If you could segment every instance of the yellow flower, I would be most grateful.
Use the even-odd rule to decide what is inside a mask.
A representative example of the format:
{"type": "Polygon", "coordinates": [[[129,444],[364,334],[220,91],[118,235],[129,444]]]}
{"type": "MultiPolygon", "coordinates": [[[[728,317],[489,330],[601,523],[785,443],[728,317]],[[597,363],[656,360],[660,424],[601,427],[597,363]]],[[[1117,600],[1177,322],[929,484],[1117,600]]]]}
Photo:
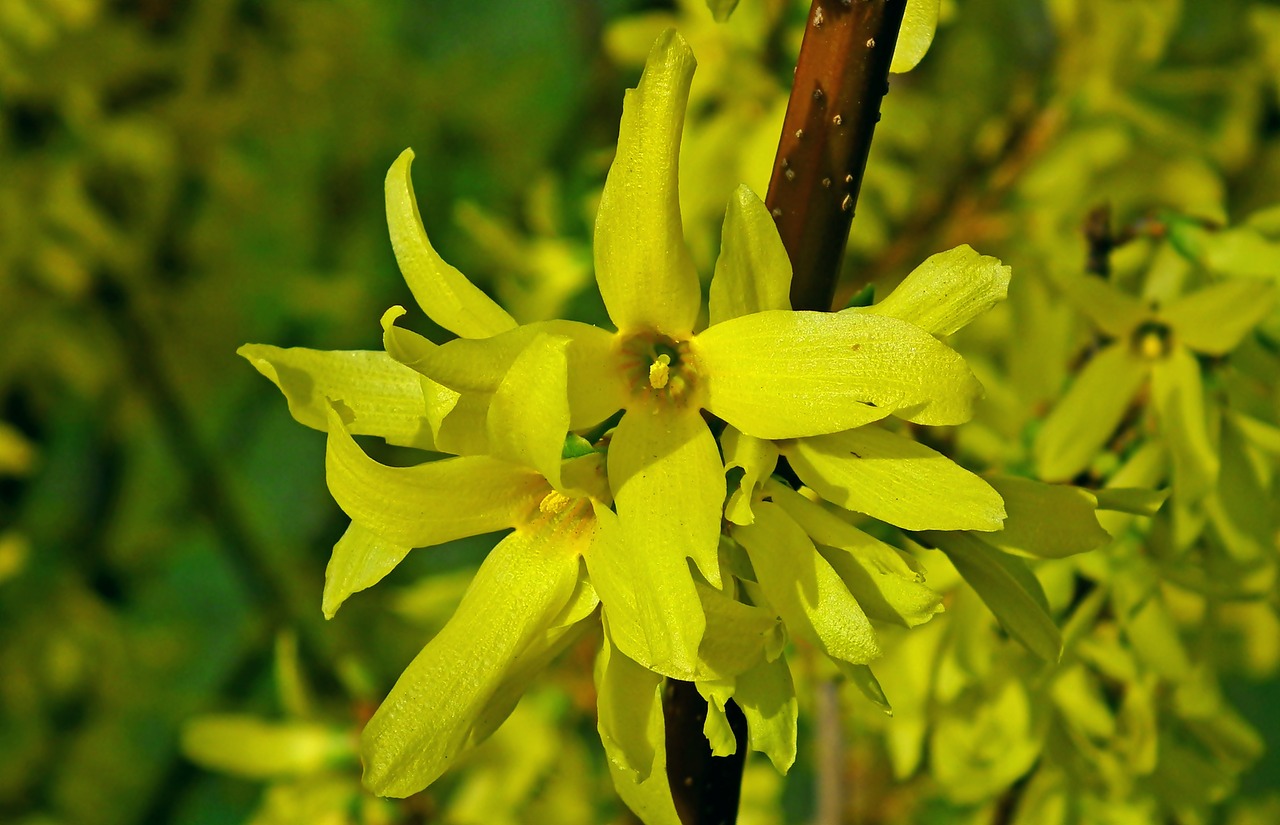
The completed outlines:
{"type": "MultiPolygon", "coordinates": [[[[387,324],[387,351],[479,410],[525,345],[539,334],[567,337],[569,429],[584,428],[625,410],[608,443],[608,474],[625,554],[585,556],[590,577],[604,604],[612,637],[620,651],[651,670],[681,679],[694,679],[705,623],[687,558],[711,587],[722,587],[718,555],[725,470],[704,410],[756,439],[787,439],[841,432],[893,414],[921,424],[956,424],[968,419],[981,387],[958,355],[918,326],[884,314],[790,312],[786,278],[757,277],[756,270],[790,273],[771,218],[759,198],[743,187],[730,200],[720,258],[710,288],[710,326],[698,332],[701,291],[683,236],[677,185],[679,145],[694,59],[680,35],[667,31],[654,46],[639,85],[625,100],[617,154],[608,176],[597,215],[594,249],[597,282],[616,333],[562,320],[520,327],[431,249],[417,213],[408,174],[411,153],[403,154],[388,175],[389,221],[398,259],[415,296],[432,320],[464,337],[440,346],[387,324]]],[[[542,411],[528,404],[526,414],[536,418],[542,411]]]]}

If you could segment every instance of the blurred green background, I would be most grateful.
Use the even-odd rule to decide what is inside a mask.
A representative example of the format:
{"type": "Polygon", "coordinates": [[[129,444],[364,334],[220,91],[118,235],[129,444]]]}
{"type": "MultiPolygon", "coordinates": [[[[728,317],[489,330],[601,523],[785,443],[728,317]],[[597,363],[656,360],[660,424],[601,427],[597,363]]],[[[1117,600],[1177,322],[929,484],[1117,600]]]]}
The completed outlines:
{"type": "MultiPolygon", "coordinates": [[[[589,267],[593,206],[612,155],[623,89],[633,84],[652,33],[676,21],[701,59],[685,150],[685,220],[702,273],[709,277],[724,200],[740,179],[764,191],[806,4],[745,0],[730,26],[718,30],[702,4],[631,0],[0,0],[0,823],[242,823],[257,810],[262,822],[438,821],[434,801],[383,807],[356,794],[349,748],[315,758],[334,776],[280,792],[279,817],[264,809],[263,783],[197,768],[179,749],[183,723],[204,713],[231,712],[324,718],[340,738],[355,729],[457,597],[484,543],[468,542],[407,562],[391,578],[397,594],[354,598],[334,622],[322,622],[319,597],[328,551],[347,523],[324,489],[323,437],[292,422],[279,394],[234,353],[246,341],[330,349],[377,349],[383,309],[413,302],[392,258],[382,207],[382,176],[399,151],[412,145],[422,216],[439,251],[526,320],[560,314],[601,321],[589,267]]],[[[1107,200],[1122,219],[1161,204],[1222,220],[1273,202],[1280,191],[1280,28],[1274,3],[961,0],[946,5],[936,48],[917,72],[893,82],[851,244],[850,276],[891,282],[932,251],[963,241],[1004,258],[1019,279],[1085,250],[1078,229],[1088,209],[1107,200]]],[[[490,779],[446,780],[447,822],[600,822],[619,816],[593,737],[589,650],[558,669],[515,725],[528,752],[496,742],[490,779]],[[499,816],[466,795],[489,800],[506,794],[499,816]],[[563,783],[547,776],[579,763],[563,783]]],[[[787,782],[750,773],[746,821],[803,821],[813,780],[803,762],[787,782]]],[[[1236,678],[1231,694],[1269,742],[1280,742],[1272,649],[1254,678],[1236,678]]],[[[1280,762],[1269,755],[1244,780],[1249,795],[1275,791],[1280,762]]],[[[849,821],[900,821],[888,802],[849,821]]]]}

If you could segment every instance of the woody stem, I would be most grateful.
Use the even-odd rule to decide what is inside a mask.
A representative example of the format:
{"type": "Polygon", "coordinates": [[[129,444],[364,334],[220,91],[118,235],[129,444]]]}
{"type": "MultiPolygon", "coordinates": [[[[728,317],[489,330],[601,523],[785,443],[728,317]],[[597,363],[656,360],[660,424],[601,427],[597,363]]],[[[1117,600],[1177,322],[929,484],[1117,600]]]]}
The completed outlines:
{"type": "Polygon", "coordinates": [[[810,11],[766,200],[793,265],[791,299],[794,310],[830,310],[843,256],[883,98],[888,90],[888,73],[907,0],[814,0],[810,11]]]}

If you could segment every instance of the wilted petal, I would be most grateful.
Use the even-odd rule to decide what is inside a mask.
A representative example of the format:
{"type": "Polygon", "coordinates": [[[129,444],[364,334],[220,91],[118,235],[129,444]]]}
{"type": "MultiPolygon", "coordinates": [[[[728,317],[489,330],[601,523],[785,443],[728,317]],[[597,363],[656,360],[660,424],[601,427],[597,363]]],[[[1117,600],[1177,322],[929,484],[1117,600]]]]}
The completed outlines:
{"type": "Polygon", "coordinates": [[[453,617],[410,664],[362,733],[361,748],[365,785],[381,796],[403,797],[418,792],[438,778],[468,742],[479,715],[533,640],[545,631],[570,598],[577,580],[579,564],[576,554],[564,547],[561,532],[540,521],[537,526],[515,531],[496,546],[482,564],[453,617]]]}
{"type": "Polygon", "coordinates": [[[515,526],[550,489],[537,472],[485,456],[458,457],[407,467],[388,467],[369,458],[347,433],[336,413],[332,413],[326,455],[327,483],[336,502],[351,519],[391,543],[409,547],[427,547],[458,538],[486,533],[515,526]]]}
{"type": "Polygon", "coordinates": [[[1272,284],[1261,281],[1237,279],[1218,283],[1184,296],[1162,309],[1161,316],[1171,326],[1178,341],[1193,350],[1211,355],[1223,355],[1236,348],[1247,333],[1269,315],[1276,301],[1276,287],[1272,284]]]}
{"type": "Polygon", "coordinates": [[[391,572],[408,553],[412,547],[391,543],[371,530],[353,521],[334,547],[326,571],[322,602],[322,613],[330,620],[344,601],[352,594],[371,587],[391,572]]]}
{"type": "Polygon", "coordinates": [[[423,226],[412,184],[410,169],[415,153],[407,148],[390,167],[385,182],[386,210],[392,244],[399,267],[418,304],[430,318],[442,327],[466,338],[480,338],[498,334],[517,326],[511,316],[456,269],[444,261],[432,247],[423,226]]]}
{"type": "Polygon", "coordinates": [[[920,328],[898,319],[868,314],[766,311],[729,320],[706,330],[693,340],[697,366],[707,388],[707,408],[745,433],[759,438],[782,439],[843,431],[895,414],[921,424],[957,424],[968,420],[983,389],[959,355],[920,328]]]}
{"type": "Polygon", "coordinates": [[[790,631],[805,638],[834,659],[851,663],[866,663],[881,655],[875,633],[862,609],[836,573],[801,529],[775,503],[761,502],[755,506],[755,520],[752,525],[735,527],[732,534],[747,551],[757,574],[758,583],[769,603],[779,614],[790,631]]]}
{"type": "Polygon", "coordinates": [[[594,245],[596,274],[600,291],[613,322],[622,331],[650,329],[680,338],[692,331],[701,303],[700,286],[683,235],[678,192],[679,147],[691,79],[697,62],[682,36],[669,29],[655,42],[637,88],[626,93],[616,155],[608,175],[597,213],[594,245]]]}
{"type": "Polygon", "coordinates": [[[1079,374],[1070,388],[1045,421],[1034,442],[1033,452],[1038,477],[1047,481],[1062,481],[1072,478],[1087,467],[1115,430],[1148,373],[1148,366],[1121,344],[1113,344],[1096,354],[1079,374]]]}
{"type": "Polygon", "coordinates": [[[268,345],[247,344],[236,351],[280,389],[295,420],[314,429],[326,432],[330,401],[340,403],[351,431],[357,435],[378,435],[391,444],[432,449],[433,434],[452,405],[433,393],[429,404],[427,389],[451,392],[438,385],[426,387],[427,379],[379,351],[324,351],[301,348],[284,349],[268,345]]]}
{"type": "Polygon", "coordinates": [[[844,310],[851,313],[859,312],[883,315],[907,321],[937,336],[949,336],[1006,298],[1011,270],[994,257],[981,255],[966,244],[931,256],[913,270],[883,301],[869,307],[844,310]]]}
{"type": "Polygon", "coordinates": [[[1209,435],[1200,369],[1193,355],[1183,347],[1175,347],[1168,357],[1155,365],[1152,376],[1152,399],[1161,422],[1161,432],[1172,454],[1174,484],[1177,497],[1187,504],[1198,500],[1212,489],[1218,473],[1219,460],[1209,435]]]}
{"type": "Polygon", "coordinates": [[[765,310],[791,310],[789,294],[792,274],[791,265],[773,219],[761,199],[745,185],[741,185],[731,196],[724,221],[721,246],[709,292],[710,323],[714,325],[724,320],[765,310]]]}
{"type": "Polygon", "coordinates": [[[801,439],[788,443],[783,450],[800,479],[828,501],[907,529],[999,530],[1006,512],[1000,496],[986,481],[928,447],[873,425],[840,433],[801,439]]]}

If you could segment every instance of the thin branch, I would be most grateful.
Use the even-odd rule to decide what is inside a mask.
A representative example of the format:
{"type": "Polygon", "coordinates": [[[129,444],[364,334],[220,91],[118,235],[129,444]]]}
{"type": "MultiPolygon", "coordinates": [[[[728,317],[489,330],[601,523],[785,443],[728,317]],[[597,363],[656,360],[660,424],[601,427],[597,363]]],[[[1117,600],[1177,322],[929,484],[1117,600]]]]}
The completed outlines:
{"type": "Polygon", "coordinates": [[[715,757],[703,732],[708,706],[693,683],[668,679],[663,694],[668,779],[677,812],[685,825],[731,825],[736,821],[747,748],[746,720],[740,709],[731,700],[726,707],[726,713],[737,743],[736,753],[725,757],[715,757]]]}
{"type": "Polygon", "coordinates": [[[855,210],[883,95],[887,94],[889,68],[905,9],[905,0],[814,0],[809,16],[766,201],[772,213],[793,266],[792,303],[796,310],[830,310],[843,254],[855,210]]]}

